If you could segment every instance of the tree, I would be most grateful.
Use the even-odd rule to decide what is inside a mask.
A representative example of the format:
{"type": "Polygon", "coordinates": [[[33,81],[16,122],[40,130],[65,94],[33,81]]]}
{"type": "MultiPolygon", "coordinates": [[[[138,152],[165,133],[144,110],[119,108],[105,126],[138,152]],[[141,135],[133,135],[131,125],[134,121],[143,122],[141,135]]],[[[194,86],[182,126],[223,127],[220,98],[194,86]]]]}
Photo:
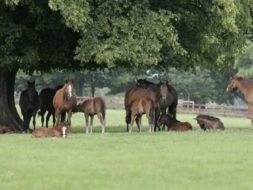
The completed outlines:
{"type": "Polygon", "coordinates": [[[21,122],[14,106],[13,94],[15,77],[17,70],[21,69],[28,73],[35,71],[47,72],[53,70],[77,70],[84,69],[92,70],[118,67],[147,68],[153,65],[162,66],[170,65],[179,68],[189,69],[198,66],[221,70],[233,65],[234,58],[246,40],[252,36],[252,0],[242,0],[238,1],[230,0],[213,0],[209,1],[201,0],[122,0],[115,1],[89,0],[5,0],[0,2],[0,87],[1,91],[0,102],[0,107],[5,109],[6,113],[0,113],[0,124],[8,124],[19,129],[21,122]]]}

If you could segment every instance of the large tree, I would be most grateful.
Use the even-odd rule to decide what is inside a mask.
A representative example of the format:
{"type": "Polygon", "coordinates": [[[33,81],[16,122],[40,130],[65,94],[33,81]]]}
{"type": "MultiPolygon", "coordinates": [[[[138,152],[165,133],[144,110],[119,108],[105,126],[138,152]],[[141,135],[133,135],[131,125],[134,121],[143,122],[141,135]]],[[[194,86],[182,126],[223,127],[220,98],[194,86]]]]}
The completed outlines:
{"type": "Polygon", "coordinates": [[[0,98],[0,106],[5,112],[0,112],[0,124],[8,124],[19,129],[21,122],[15,109],[13,96],[15,77],[17,70],[21,69],[29,73],[36,70],[46,72],[50,70],[111,68],[120,66],[129,67],[143,67],[169,65],[186,69],[198,66],[216,69],[224,69],[233,64],[234,58],[247,38],[251,38],[252,28],[252,0],[213,0],[207,1],[201,0],[92,0],[3,0],[0,3],[0,87],[1,91],[0,98]]]}

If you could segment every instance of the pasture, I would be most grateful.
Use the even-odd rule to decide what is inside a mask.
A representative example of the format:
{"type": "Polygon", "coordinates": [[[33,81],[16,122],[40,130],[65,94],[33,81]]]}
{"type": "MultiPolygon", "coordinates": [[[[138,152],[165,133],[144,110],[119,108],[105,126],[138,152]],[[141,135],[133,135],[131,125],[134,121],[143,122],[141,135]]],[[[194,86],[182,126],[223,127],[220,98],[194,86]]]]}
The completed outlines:
{"type": "MultiPolygon", "coordinates": [[[[126,189],[137,190],[169,189],[189,190],[204,189],[252,189],[253,151],[253,132],[250,128],[250,120],[241,118],[221,118],[225,126],[225,131],[216,131],[204,132],[198,127],[193,115],[185,114],[178,114],[178,118],[183,121],[189,121],[194,127],[193,131],[184,133],[168,132],[148,133],[147,119],[143,116],[143,133],[139,134],[136,125],[134,125],[132,134],[126,133],[124,110],[108,110],[106,117],[106,133],[101,135],[101,129],[96,115],[94,121],[94,133],[86,135],[83,128],[84,122],[83,114],[79,113],[73,115],[72,122],[72,132],[67,139],[41,138],[34,138],[29,134],[9,134],[0,136],[0,188],[9,190],[32,189],[40,190],[69,189],[79,190],[126,189]]],[[[37,118],[37,125],[41,125],[40,120],[37,118]]]]}

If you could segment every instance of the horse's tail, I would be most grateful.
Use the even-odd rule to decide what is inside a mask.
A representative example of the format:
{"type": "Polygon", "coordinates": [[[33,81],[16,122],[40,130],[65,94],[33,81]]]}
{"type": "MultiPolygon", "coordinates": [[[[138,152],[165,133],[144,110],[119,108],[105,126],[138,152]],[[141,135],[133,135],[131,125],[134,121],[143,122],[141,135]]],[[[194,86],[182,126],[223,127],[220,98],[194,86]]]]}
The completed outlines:
{"type": "Polygon", "coordinates": [[[105,118],[106,110],[106,106],[104,102],[103,101],[101,113],[102,113],[103,121],[105,118]]]}

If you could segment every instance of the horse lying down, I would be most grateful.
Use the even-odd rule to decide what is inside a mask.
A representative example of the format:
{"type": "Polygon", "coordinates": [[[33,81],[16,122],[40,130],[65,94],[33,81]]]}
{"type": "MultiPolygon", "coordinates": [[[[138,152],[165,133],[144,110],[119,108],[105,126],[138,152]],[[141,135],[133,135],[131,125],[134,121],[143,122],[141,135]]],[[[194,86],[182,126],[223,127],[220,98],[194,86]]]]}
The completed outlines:
{"type": "Polygon", "coordinates": [[[170,131],[185,131],[192,130],[192,127],[190,123],[186,122],[181,122],[173,118],[169,115],[164,115],[164,114],[160,116],[157,122],[158,126],[165,125],[167,126],[167,130],[170,131]]]}
{"type": "Polygon", "coordinates": [[[67,134],[68,124],[62,123],[58,123],[55,127],[51,128],[38,128],[33,131],[32,134],[35,137],[61,137],[66,138],[67,134]]]}
{"type": "Polygon", "coordinates": [[[0,125],[0,134],[11,133],[13,133],[17,131],[13,128],[8,126],[0,125]]]}
{"type": "Polygon", "coordinates": [[[222,122],[221,123],[220,119],[212,116],[204,115],[200,114],[202,115],[199,115],[195,118],[197,121],[201,129],[205,130],[214,129],[219,129],[224,130],[224,126],[222,122]]]}

